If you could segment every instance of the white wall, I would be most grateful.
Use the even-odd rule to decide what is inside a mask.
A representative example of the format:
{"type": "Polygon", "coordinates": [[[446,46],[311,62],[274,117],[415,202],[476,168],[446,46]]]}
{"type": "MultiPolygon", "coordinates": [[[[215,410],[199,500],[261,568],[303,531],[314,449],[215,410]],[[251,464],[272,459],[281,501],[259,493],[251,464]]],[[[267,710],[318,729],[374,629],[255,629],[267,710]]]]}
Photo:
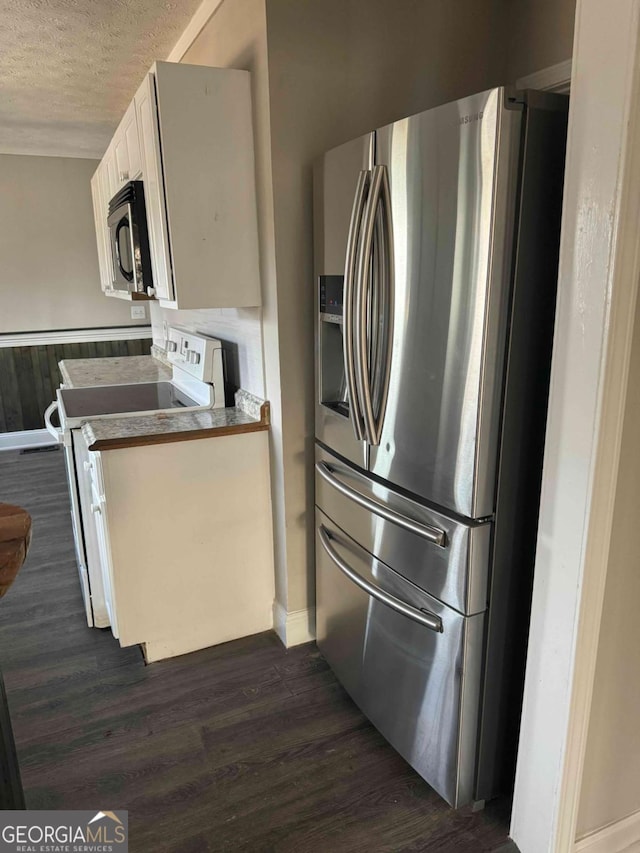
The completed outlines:
{"type": "Polygon", "coordinates": [[[278,310],[282,407],[286,537],[287,598],[281,601],[291,613],[312,606],[314,598],[313,475],[314,408],[313,329],[312,162],[325,150],[392,120],[503,82],[506,54],[494,48],[506,26],[503,0],[470,0],[419,2],[410,0],[267,0],[267,31],[273,163],[278,310]]]}
{"type": "MultiPolygon", "coordinates": [[[[182,61],[251,70],[256,147],[263,306],[262,345],[265,359],[264,394],[272,403],[272,455],[274,483],[277,599],[289,613],[312,606],[314,589],[312,452],[313,448],[313,309],[311,169],[313,160],[326,149],[407,114],[508,81],[509,47],[516,10],[507,0],[277,0],[226,0],[216,11],[182,61]]],[[[223,318],[213,312],[162,312],[154,310],[154,336],[161,337],[162,320],[184,322],[237,343],[243,350],[240,382],[251,391],[257,389],[256,360],[259,346],[254,317],[240,314],[223,318]]],[[[523,63],[512,62],[513,74],[525,73],[570,56],[572,0],[543,5],[544,26],[559,34],[550,55],[538,28],[519,30],[523,63]]],[[[524,17],[531,23],[538,7],[530,0],[521,2],[524,17]]]]}
{"type": "Polygon", "coordinates": [[[262,313],[260,308],[181,310],[162,309],[155,303],[151,303],[151,314],[154,342],[159,347],[164,349],[164,324],[184,326],[192,330],[218,338],[225,342],[227,381],[263,399],[267,397],[263,356],[263,344],[262,313]]]}
{"type": "MultiPolygon", "coordinates": [[[[628,454],[618,455],[624,439],[622,414],[627,390],[628,343],[632,337],[637,279],[640,162],[637,141],[639,2],[635,0],[604,4],[599,0],[578,0],[560,259],[559,291],[530,636],[511,836],[523,853],[572,851],[576,835],[579,782],[590,777],[604,799],[597,804],[592,787],[587,808],[595,807],[593,818],[581,810],[579,832],[603,818],[611,805],[623,806],[618,777],[635,788],[624,793],[627,808],[638,795],[637,777],[638,741],[631,738],[628,720],[618,733],[626,711],[637,710],[638,635],[626,619],[637,621],[635,609],[615,608],[626,595],[637,601],[637,581],[626,580],[609,590],[606,581],[611,552],[623,558],[633,553],[614,539],[621,531],[633,536],[633,521],[617,516],[617,478],[627,466],[638,466],[628,454]],[[606,690],[593,707],[599,740],[612,750],[611,761],[592,755],[583,769],[583,750],[594,696],[597,701],[601,686],[606,690]],[[606,674],[601,667],[612,664],[614,647],[626,654],[626,688],[624,666],[606,674]],[[595,667],[599,635],[608,650],[595,667]],[[611,606],[600,626],[604,590],[611,606]],[[636,648],[625,648],[623,631],[636,648]],[[593,770],[603,771],[598,781],[591,774],[593,770]],[[609,705],[606,688],[614,688],[609,705]]],[[[592,850],[622,850],[605,840],[592,850]]]]}
{"type": "Polygon", "coordinates": [[[571,59],[572,53],[576,0],[518,0],[510,4],[509,28],[507,39],[508,60],[506,79],[512,83],[522,76],[528,75],[566,60],[571,59]]]}
{"type": "Polygon", "coordinates": [[[265,0],[234,0],[222,4],[201,31],[181,61],[190,63],[247,70],[251,73],[251,83],[256,169],[262,308],[258,313],[253,309],[220,313],[214,310],[191,312],[164,310],[154,307],[152,314],[154,339],[162,338],[162,323],[184,323],[237,345],[240,386],[269,400],[271,404],[271,422],[270,439],[275,562],[276,568],[276,598],[286,602],[286,569],[284,551],[286,540],[284,513],[284,462],[283,458],[280,366],[278,340],[279,336],[277,310],[271,155],[271,138],[265,0]],[[257,363],[263,366],[263,378],[259,382],[257,363]],[[260,313],[262,322],[259,330],[257,317],[260,313]]]}
{"type": "Polygon", "coordinates": [[[130,306],[122,301],[103,296],[100,286],[90,180],[97,165],[96,161],[87,159],[9,155],[0,154],[0,334],[7,333],[131,325],[130,306]]]}
{"type": "Polygon", "coordinates": [[[640,620],[638,613],[640,602],[640,549],[638,545],[638,524],[640,517],[640,338],[640,301],[637,307],[621,448],[621,458],[616,489],[613,525],[607,571],[604,602],[580,801],[577,830],[577,838],[640,811],[640,620]]]}

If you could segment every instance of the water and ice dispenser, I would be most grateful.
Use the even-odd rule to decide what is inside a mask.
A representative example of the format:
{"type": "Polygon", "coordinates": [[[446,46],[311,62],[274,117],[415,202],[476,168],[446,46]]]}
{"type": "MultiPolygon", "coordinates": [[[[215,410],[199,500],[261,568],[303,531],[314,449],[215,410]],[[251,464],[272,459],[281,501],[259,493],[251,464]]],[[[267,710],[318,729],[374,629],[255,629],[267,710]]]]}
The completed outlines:
{"type": "Polygon", "coordinates": [[[318,334],[319,346],[319,374],[321,403],[347,417],[349,413],[349,405],[344,366],[343,333],[343,276],[320,276],[318,281],[319,315],[318,334]]]}

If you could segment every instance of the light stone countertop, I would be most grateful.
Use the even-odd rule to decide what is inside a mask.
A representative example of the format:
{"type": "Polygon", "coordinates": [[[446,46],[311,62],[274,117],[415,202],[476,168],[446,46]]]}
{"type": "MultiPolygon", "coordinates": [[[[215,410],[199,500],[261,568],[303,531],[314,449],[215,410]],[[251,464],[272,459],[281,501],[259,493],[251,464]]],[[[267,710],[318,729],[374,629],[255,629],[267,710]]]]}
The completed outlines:
{"type": "MultiPolygon", "coordinates": [[[[91,450],[105,450],[201,438],[210,438],[269,429],[268,403],[241,389],[236,394],[236,406],[195,412],[158,413],[129,417],[88,419],[81,429],[91,450]]],[[[71,388],[171,380],[172,370],[153,356],[132,356],[114,358],[68,359],[59,363],[64,385],[71,388]]]]}
{"type": "Polygon", "coordinates": [[[268,429],[268,424],[252,417],[236,407],[223,408],[199,412],[149,415],[134,417],[96,419],[87,421],[81,428],[90,450],[106,450],[183,440],[231,435],[268,429]]]}
{"type": "Polygon", "coordinates": [[[172,376],[172,370],[164,364],[151,356],[125,356],[123,357],[75,359],[65,359],[59,363],[62,379],[66,387],[73,388],[106,385],[113,385],[163,381],[170,380],[172,376]]]}

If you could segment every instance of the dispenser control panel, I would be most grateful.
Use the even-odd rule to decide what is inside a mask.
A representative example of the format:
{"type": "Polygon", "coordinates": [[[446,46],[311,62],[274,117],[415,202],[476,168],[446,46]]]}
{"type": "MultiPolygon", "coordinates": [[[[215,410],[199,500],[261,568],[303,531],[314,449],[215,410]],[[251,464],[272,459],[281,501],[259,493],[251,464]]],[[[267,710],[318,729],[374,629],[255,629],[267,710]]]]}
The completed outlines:
{"type": "Polygon", "coordinates": [[[324,322],[342,323],[343,317],[343,300],[344,276],[319,276],[319,307],[320,317],[324,322]]]}

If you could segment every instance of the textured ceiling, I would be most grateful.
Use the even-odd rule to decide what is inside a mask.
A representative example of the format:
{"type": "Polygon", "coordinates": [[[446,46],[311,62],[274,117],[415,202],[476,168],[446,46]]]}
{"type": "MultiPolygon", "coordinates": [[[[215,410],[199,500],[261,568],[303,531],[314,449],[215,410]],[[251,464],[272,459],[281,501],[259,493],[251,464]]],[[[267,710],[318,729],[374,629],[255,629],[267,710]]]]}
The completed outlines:
{"type": "Polygon", "coordinates": [[[199,0],[0,0],[0,152],[101,158],[117,124],[153,60],[166,58],[200,4],[199,0]]]}

